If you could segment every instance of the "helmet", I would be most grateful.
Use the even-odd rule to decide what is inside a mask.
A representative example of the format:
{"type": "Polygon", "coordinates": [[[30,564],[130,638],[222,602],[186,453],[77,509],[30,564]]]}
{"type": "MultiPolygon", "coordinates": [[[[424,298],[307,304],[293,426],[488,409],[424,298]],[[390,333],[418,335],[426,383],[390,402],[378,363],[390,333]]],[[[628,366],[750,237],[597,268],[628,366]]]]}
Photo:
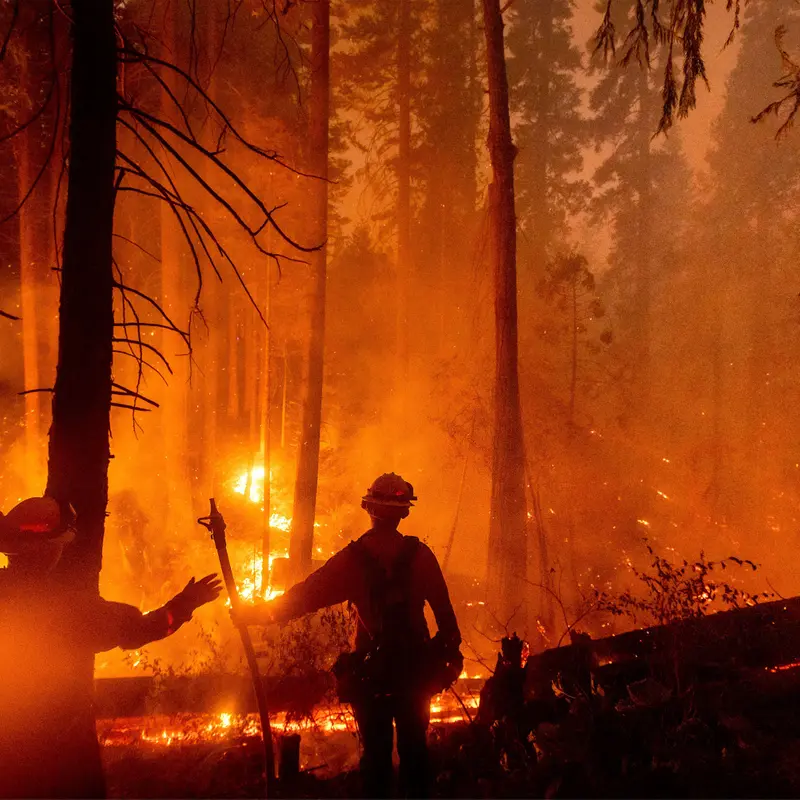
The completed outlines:
{"type": "Polygon", "coordinates": [[[11,554],[17,553],[33,540],[44,540],[66,544],[72,541],[75,535],[74,524],[74,513],[69,505],[62,506],[52,497],[38,497],[24,500],[17,505],[5,516],[0,516],[0,552],[11,554]]]}
{"type": "Polygon", "coordinates": [[[396,473],[386,473],[375,479],[362,499],[362,505],[368,503],[385,506],[390,506],[402,508],[409,508],[417,498],[414,494],[413,486],[396,473]]]}

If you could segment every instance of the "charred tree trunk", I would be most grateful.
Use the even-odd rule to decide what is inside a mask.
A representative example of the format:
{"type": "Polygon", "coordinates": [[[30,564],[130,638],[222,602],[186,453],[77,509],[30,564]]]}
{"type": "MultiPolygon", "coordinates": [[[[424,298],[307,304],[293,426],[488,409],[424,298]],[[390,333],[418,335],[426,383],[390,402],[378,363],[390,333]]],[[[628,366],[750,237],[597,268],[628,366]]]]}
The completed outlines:
{"type": "Polygon", "coordinates": [[[74,505],[77,513],[78,535],[62,562],[66,574],[80,587],[97,592],[108,491],[109,440],[113,322],[112,244],[117,102],[113,0],[72,0],[74,52],[71,75],[70,151],[60,304],[59,351],[50,436],[47,494],[74,505]]]}
{"type": "MultiPolygon", "coordinates": [[[[59,347],[50,436],[47,493],[63,502],[71,502],[77,511],[77,536],[60,563],[61,578],[80,592],[98,593],[108,489],[109,444],[113,337],[113,291],[112,248],[117,102],[114,4],[112,0],[73,0],[71,6],[73,46],[70,100],[70,150],[60,298],[59,347]]],[[[96,797],[104,794],[102,767],[94,726],[93,697],[94,652],[76,640],[72,674],[63,676],[64,686],[69,686],[69,722],[75,755],[74,784],[63,788],[66,796],[96,797]]]]}
{"type": "Polygon", "coordinates": [[[519,392],[518,361],[516,258],[516,226],[513,164],[516,152],[511,136],[508,85],[505,60],[503,22],[499,0],[483,0],[484,22],[486,41],[490,115],[488,143],[493,173],[489,189],[491,252],[495,286],[496,368],[494,395],[495,410],[488,574],[488,589],[502,621],[511,621],[524,630],[523,581],[527,576],[527,556],[524,446],[519,392]]]}
{"type": "MultiPolygon", "coordinates": [[[[294,498],[292,530],[290,546],[290,558],[295,576],[302,576],[310,572],[312,559],[314,522],[318,480],[320,436],[323,384],[327,246],[323,246],[312,254],[311,263],[314,287],[311,305],[311,328],[309,344],[308,382],[303,415],[303,422],[294,498]]],[[[317,242],[324,242],[327,236],[328,208],[328,156],[330,87],[329,72],[330,46],[330,0],[320,0],[312,5],[312,37],[309,127],[312,172],[320,178],[315,187],[314,238],[317,242]]]]}

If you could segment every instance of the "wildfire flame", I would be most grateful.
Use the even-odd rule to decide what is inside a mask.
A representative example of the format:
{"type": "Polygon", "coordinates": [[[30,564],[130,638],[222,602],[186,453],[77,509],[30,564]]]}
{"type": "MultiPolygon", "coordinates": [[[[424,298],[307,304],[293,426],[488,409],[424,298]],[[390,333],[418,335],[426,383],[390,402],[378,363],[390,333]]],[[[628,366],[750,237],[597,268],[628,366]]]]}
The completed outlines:
{"type": "MultiPolygon", "coordinates": [[[[263,557],[256,555],[250,562],[248,566],[249,575],[243,578],[237,583],[237,587],[240,600],[247,602],[253,602],[257,600],[264,600],[268,601],[280,596],[284,593],[284,589],[275,589],[270,584],[264,587],[262,575],[263,571],[263,557]]],[[[284,552],[274,552],[269,555],[268,561],[271,575],[272,562],[277,558],[285,558],[288,554],[284,552]]]]}
{"type": "MultiPolygon", "coordinates": [[[[235,479],[232,486],[234,492],[241,495],[246,495],[250,502],[263,505],[264,499],[264,485],[266,470],[263,466],[254,466],[250,471],[246,470],[235,479]]],[[[272,528],[287,532],[291,531],[292,518],[273,511],[270,515],[269,525],[272,528]]],[[[272,482],[273,474],[270,470],[270,486],[272,482]]]]}
{"type": "MultiPolygon", "coordinates": [[[[232,487],[234,492],[241,495],[246,495],[249,501],[263,506],[264,498],[264,485],[266,470],[262,465],[243,472],[234,480],[232,487]]],[[[287,533],[291,531],[292,518],[277,512],[271,512],[269,523],[270,527],[287,533]]],[[[270,469],[270,486],[272,486],[274,472],[270,469]]],[[[319,523],[315,522],[314,527],[320,527],[319,523]]]]}

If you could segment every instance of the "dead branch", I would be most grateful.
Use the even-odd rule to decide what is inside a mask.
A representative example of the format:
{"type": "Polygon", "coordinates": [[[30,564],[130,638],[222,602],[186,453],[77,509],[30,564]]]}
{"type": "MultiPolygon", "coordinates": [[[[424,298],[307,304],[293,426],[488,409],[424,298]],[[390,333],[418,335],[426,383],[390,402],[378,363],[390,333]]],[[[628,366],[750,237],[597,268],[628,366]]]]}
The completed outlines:
{"type": "Polygon", "coordinates": [[[112,387],[115,387],[111,394],[118,394],[135,398],[155,407],[159,407],[159,403],[141,394],[140,392],[132,390],[122,385],[112,381],[112,387]]]}
{"type": "Polygon", "coordinates": [[[134,354],[128,351],[114,348],[111,353],[128,356],[135,359],[158,375],[164,383],[168,385],[168,381],[156,366],[145,360],[141,360],[134,354]]]}
{"type": "Polygon", "coordinates": [[[110,405],[111,407],[124,409],[129,410],[135,413],[149,413],[151,409],[142,408],[135,405],[125,404],[111,401],[110,405]]]}
{"type": "Polygon", "coordinates": [[[294,249],[308,253],[317,251],[324,245],[305,246],[293,240],[274,219],[271,211],[265,204],[244,182],[238,175],[219,158],[217,153],[210,150],[186,135],[173,125],[129,104],[125,104],[120,110],[129,112],[212,197],[230,211],[239,225],[252,236],[256,236],[268,223],[286,243],[294,249]],[[256,229],[251,229],[238,212],[208,184],[165,137],[158,132],[157,128],[163,129],[208,159],[234,183],[254,204],[265,217],[265,223],[256,229]]]}
{"type": "Polygon", "coordinates": [[[180,334],[188,335],[176,326],[170,317],[158,302],[145,293],[128,285],[124,284],[118,279],[114,282],[114,287],[134,295],[150,303],[167,323],[170,325],[172,330],[180,334]]]}
{"type": "Polygon", "coordinates": [[[19,13],[19,0],[13,0],[12,14],[8,29],[5,34],[3,39],[2,46],[0,46],[0,63],[4,60],[7,50],[7,48],[14,31],[19,13]]]}
{"type": "Polygon", "coordinates": [[[146,349],[158,356],[165,366],[170,374],[174,374],[167,358],[162,354],[158,348],[138,339],[134,339],[117,337],[113,337],[111,342],[118,343],[123,343],[134,344],[138,347],[146,349]]]}
{"type": "Polygon", "coordinates": [[[144,254],[148,256],[156,262],[160,264],[160,258],[155,255],[139,244],[133,240],[129,238],[117,233],[112,233],[113,237],[121,240],[135,247],[139,250],[144,254]]]}
{"type": "Polygon", "coordinates": [[[51,70],[52,80],[46,100],[37,113],[22,126],[7,136],[6,139],[16,135],[33,123],[38,116],[42,114],[49,103],[49,98],[54,95],[56,99],[55,108],[55,115],[52,132],[49,138],[48,147],[45,157],[36,174],[33,181],[22,198],[11,212],[0,220],[0,227],[16,216],[34,192],[48,168],[55,151],[57,136],[61,118],[60,85],[58,67],[55,60],[55,34],[53,24],[52,8],[49,17],[49,31],[51,62],[51,70]]]}

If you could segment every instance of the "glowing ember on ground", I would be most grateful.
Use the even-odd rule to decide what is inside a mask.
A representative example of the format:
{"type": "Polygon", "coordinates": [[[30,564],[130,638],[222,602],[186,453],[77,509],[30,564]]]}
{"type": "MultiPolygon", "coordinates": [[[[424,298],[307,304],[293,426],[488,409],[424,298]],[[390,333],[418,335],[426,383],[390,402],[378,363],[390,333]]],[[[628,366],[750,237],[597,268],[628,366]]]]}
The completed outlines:
{"type": "MultiPolygon", "coordinates": [[[[119,747],[143,744],[154,746],[193,745],[212,743],[219,741],[261,737],[260,722],[257,714],[237,714],[224,712],[216,714],[181,714],[173,716],[136,717],[98,720],[98,732],[101,743],[108,747],[119,747]]],[[[355,721],[349,706],[332,706],[317,711],[312,720],[289,720],[284,712],[272,716],[271,723],[276,734],[299,733],[310,731],[325,733],[356,732],[355,721]]],[[[434,697],[431,704],[431,724],[450,724],[468,720],[466,709],[476,709],[479,702],[478,695],[467,696],[458,701],[450,692],[434,697]]]]}
{"type": "Polygon", "coordinates": [[[774,666],[765,668],[768,672],[773,673],[784,671],[792,670],[800,668],[800,661],[792,662],[792,663],[774,666]]]}

